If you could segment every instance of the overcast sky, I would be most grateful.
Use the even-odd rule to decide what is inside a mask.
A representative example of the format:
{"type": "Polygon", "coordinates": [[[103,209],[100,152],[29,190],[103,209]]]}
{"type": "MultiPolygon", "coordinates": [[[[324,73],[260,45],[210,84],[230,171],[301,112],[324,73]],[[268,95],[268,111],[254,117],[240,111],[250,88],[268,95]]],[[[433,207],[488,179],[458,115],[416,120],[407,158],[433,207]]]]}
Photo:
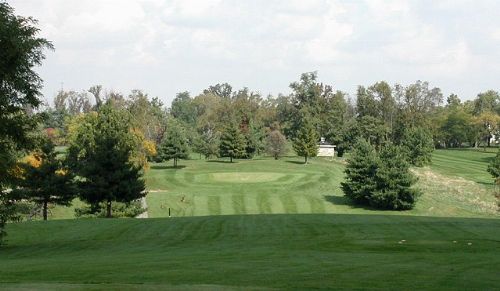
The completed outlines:
{"type": "Polygon", "coordinates": [[[52,41],[57,50],[47,53],[47,58],[39,72],[45,82],[44,95],[50,102],[63,83],[65,90],[82,90],[96,84],[128,94],[131,89],[142,89],[151,96],[158,96],[169,105],[177,92],[188,91],[194,96],[211,84],[227,82],[235,88],[248,87],[265,95],[289,92],[288,83],[298,79],[302,72],[318,71],[320,81],[353,95],[357,85],[369,85],[380,80],[396,83],[407,84],[419,79],[441,88],[444,94],[457,93],[461,99],[472,99],[480,92],[490,89],[500,90],[500,1],[463,1],[459,0],[423,1],[341,0],[337,1],[305,0],[292,1],[252,0],[181,0],[177,1],[143,0],[14,0],[8,1],[20,15],[33,17],[39,20],[42,36],[52,41]]]}

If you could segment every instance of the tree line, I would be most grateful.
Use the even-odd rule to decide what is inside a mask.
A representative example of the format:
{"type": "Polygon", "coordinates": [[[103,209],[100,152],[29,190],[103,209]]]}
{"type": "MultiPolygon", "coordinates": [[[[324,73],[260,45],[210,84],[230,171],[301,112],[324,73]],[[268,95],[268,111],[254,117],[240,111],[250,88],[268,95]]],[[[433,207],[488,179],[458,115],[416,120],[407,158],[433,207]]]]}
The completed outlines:
{"type": "Polygon", "coordinates": [[[491,90],[479,93],[474,99],[464,102],[454,93],[445,99],[440,89],[422,81],[407,85],[393,84],[381,81],[368,86],[359,86],[353,96],[319,81],[317,72],[306,72],[290,84],[291,93],[265,96],[248,88],[235,89],[228,83],[215,84],[194,95],[189,92],[179,92],[168,108],[158,97],[152,98],[140,90],[133,90],[128,94],[105,89],[99,84],[82,91],[62,90],[54,97],[54,104],[42,104],[41,96],[42,81],[33,68],[40,65],[45,57],[44,52],[53,49],[51,42],[39,37],[35,19],[15,15],[8,3],[0,3],[0,60],[0,159],[0,239],[6,221],[23,212],[23,200],[40,205],[43,218],[47,218],[49,204],[68,205],[76,196],[89,205],[79,211],[79,215],[101,215],[110,217],[119,210],[131,216],[142,210],[138,206],[131,211],[126,207],[145,195],[143,173],[151,162],[173,161],[173,167],[194,152],[207,159],[225,157],[231,162],[235,159],[250,159],[255,156],[267,154],[277,159],[289,153],[290,146],[307,163],[309,158],[317,155],[319,138],[337,146],[339,156],[351,152],[346,170],[347,180],[342,186],[345,193],[355,201],[383,208],[406,209],[413,207],[419,193],[410,189],[415,180],[408,171],[409,165],[420,166],[430,163],[433,148],[490,146],[500,130],[500,97],[497,91],[491,90]]]}

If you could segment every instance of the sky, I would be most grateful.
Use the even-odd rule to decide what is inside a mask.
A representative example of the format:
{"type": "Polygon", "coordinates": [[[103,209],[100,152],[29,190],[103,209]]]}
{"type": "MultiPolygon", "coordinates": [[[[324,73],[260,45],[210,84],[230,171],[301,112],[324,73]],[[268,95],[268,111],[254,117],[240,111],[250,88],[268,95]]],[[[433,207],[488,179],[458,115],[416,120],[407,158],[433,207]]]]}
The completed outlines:
{"type": "Polygon", "coordinates": [[[473,99],[478,93],[491,89],[500,91],[500,1],[432,0],[331,0],[252,0],[170,0],[9,0],[17,15],[32,16],[39,21],[40,35],[53,42],[56,51],[47,52],[47,58],[37,70],[44,81],[43,98],[49,103],[60,89],[81,91],[100,83],[104,88],[128,94],[132,89],[141,89],[153,97],[160,97],[168,106],[178,92],[189,91],[194,97],[210,85],[227,82],[235,89],[247,87],[264,95],[290,92],[289,84],[299,79],[301,73],[317,71],[320,81],[354,96],[358,85],[368,86],[380,80],[406,85],[418,80],[429,81],[431,86],[441,88],[445,96],[455,92],[463,100],[473,99]]]}

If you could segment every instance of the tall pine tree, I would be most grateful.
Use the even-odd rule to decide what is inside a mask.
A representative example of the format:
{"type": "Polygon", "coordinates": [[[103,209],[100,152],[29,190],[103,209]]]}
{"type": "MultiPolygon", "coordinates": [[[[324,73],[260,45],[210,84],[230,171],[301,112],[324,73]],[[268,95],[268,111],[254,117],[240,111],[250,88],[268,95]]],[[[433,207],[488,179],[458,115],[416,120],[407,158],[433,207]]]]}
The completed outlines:
{"type": "Polygon", "coordinates": [[[419,190],[412,188],[416,181],[416,179],[409,170],[409,164],[406,160],[401,148],[390,144],[381,149],[380,156],[380,161],[375,178],[377,188],[370,197],[370,204],[375,207],[382,209],[404,210],[413,209],[417,199],[421,194],[419,190]]]}
{"type": "Polygon", "coordinates": [[[25,199],[42,206],[43,220],[48,220],[48,204],[69,206],[76,195],[76,190],[73,179],[74,175],[63,165],[63,161],[57,158],[54,145],[48,138],[42,146],[39,152],[35,155],[40,162],[40,166],[32,165],[27,163],[22,165],[24,174],[19,179],[18,183],[18,188],[14,189],[12,193],[16,198],[25,199]]]}
{"type": "Polygon", "coordinates": [[[224,130],[220,139],[219,152],[221,157],[229,157],[232,164],[233,158],[240,157],[244,155],[246,146],[244,137],[240,131],[236,123],[230,123],[224,130]]]}
{"type": "Polygon", "coordinates": [[[92,136],[93,142],[89,143],[89,148],[78,156],[78,163],[75,169],[80,177],[79,186],[80,198],[84,201],[90,204],[96,213],[101,207],[101,203],[105,203],[107,217],[112,217],[112,204],[114,201],[119,202],[129,203],[145,196],[145,183],[142,177],[142,171],[141,167],[134,164],[131,159],[135,142],[133,134],[130,131],[130,117],[124,112],[118,109],[114,109],[111,105],[107,104],[99,109],[92,136]]]}
{"type": "Polygon", "coordinates": [[[171,124],[167,129],[166,134],[160,146],[159,155],[161,160],[173,160],[174,164],[174,167],[177,167],[178,161],[180,159],[187,159],[189,156],[189,148],[187,138],[185,134],[184,129],[179,125],[172,121],[171,124]]]}
{"type": "Polygon", "coordinates": [[[432,136],[429,131],[421,127],[413,127],[404,130],[403,137],[401,141],[401,144],[407,156],[408,161],[413,165],[420,167],[431,163],[432,157],[432,153],[434,150],[434,144],[432,136]]]}
{"type": "Polygon", "coordinates": [[[346,196],[350,198],[355,202],[361,204],[368,204],[370,197],[376,188],[376,184],[375,177],[379,162],[376,153],[375,148],[367,141],[361,138],[354,146],[351,156],[347,161],[347,165],[345,169],[346,179],[341,184],[342,189],[346,196]]]}
{"type": "Polygon", "coordinates": [[[293,147],[297,155],[305,158],[305,164],[307,164],[309,157],[315,157],[318,152],[318,136],[316,130],[311,122],[310,122],[308,117],[304,117],[302,120],[302,124],[298,131],[297,136],[293,141],[293,147]]]}

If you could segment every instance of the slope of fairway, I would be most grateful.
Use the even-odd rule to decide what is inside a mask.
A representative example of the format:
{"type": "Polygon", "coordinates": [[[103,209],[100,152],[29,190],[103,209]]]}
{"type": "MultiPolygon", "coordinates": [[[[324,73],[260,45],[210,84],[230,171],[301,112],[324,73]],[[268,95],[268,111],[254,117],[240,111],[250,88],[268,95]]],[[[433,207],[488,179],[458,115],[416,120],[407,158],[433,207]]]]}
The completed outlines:
{"type": "Polygon", "coordinates": [[[452,176],[461,177],[471,181],[487,185],[493,185],[493,179],[487,171],[488,164],[496,156],[496,149],[488,149],[488,151],[483,151],[483,149],[449,149],[447,150],[436,150],[433,154],[431,169],[445,175],[452,176]]]}
{"type": "Polygon", "coordinates": [[[259,290],[266,287],[303,289],[318,288],[364,288],[404,290],[423,289],[466,289],[485,290],[498,288],[500,267],[500,219],[479,219],[360,215],[246,215],[153,219],[89,219],[9,224],[9,245],[0,249],[0,288],[14,287],[69,288],[73,284],[79,288],[87,286],[96,289],[161,289],[165,288],[186,289],[213,289],[222,290],[226,287],[246,287],[259,290]]]}
{"type": "Polygon", "coordinates": [[[169,213],[174,217],[185,216],[252,214],[333,213],[358,214],[382,214],[440,216],[454,216],[471,217],[496,215],[496,202],[490,190],[477,183],[437,174],[427,168],[414,170],[419,178],[418,186],[424,193],[414,210],[402,212],[396,211],[379,211],[363,207],[355,207],[344,195],[340,186],[344,178],[344,166],[340,160],[314,159],[305,166],[299,159],[287,158],[279,161],[269,159],[239,160],[235,163],[219,161],[191,160],[182,162],[183,167],[175,169],[165,164],[153,164],[146,177],[148,187],[150,191],[147,197],[149,217],[167,217],[169,213]]]}

